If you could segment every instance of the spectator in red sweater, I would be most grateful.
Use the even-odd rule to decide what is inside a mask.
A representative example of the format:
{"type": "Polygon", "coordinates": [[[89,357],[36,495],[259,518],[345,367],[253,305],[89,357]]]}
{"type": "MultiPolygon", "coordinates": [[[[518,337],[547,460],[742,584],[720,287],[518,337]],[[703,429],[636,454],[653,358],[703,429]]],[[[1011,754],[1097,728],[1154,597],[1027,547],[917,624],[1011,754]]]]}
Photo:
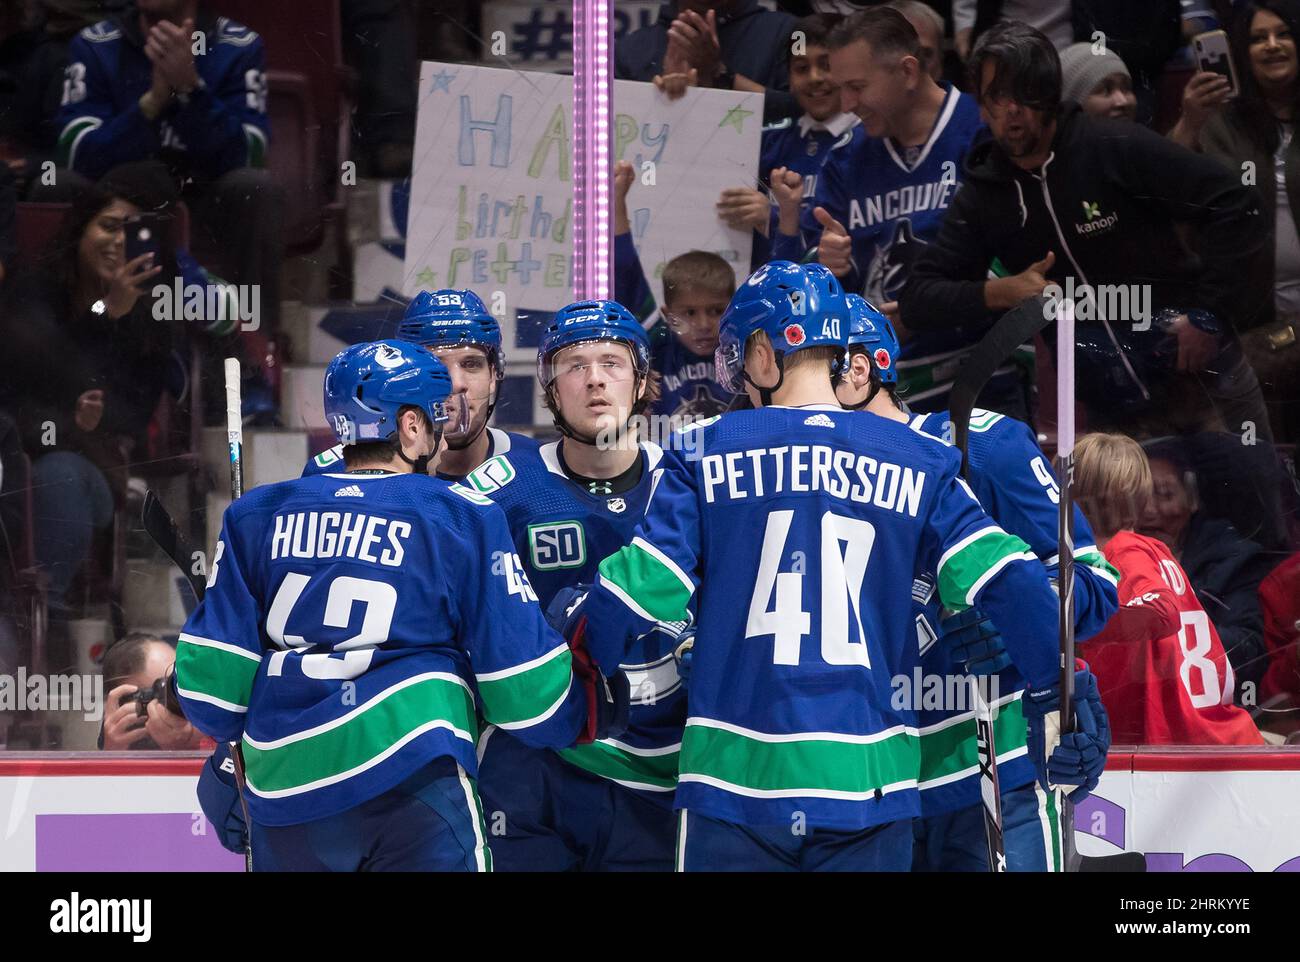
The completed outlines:
{"type": "Polygon", "coordinates": [[[1261,582],[1258,592],[1263,618],[1265,646],[1269,656],[1269,663],[1261,684],[1260,703],[1262,707],[1285,713],[1285,717],[1269,715],[1270,719],[1283,725],[1279,727],[1271,723],[1269,727],[1289,733],[1300,729],[1300,552],[1286,559],[1261,582]]]}
{"type": "Polygon", "coordinates": [[[1110,718],[1115,743],[1260,745],[1264,742],[1248,713],[1232,703],[1236,679],[1214,626],[1200,605],[1185,573],[1163,543],[1132,531],[1153,489],[1151,470],[1142,449],[1133,439],[1117,434],[1090,434],[1080,439],[1075,452],[1075,490],[1078,501],[1108,562],[1120,571],[1120,608],[1102,632],[1080,646],[1080,653],[1091,665],[1110,718]]]}

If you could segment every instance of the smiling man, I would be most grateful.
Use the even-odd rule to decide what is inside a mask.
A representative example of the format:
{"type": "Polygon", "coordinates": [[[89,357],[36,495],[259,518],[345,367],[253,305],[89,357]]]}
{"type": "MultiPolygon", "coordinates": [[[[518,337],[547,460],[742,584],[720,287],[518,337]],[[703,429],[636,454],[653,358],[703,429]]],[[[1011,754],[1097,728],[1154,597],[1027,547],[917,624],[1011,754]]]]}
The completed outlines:
{"type": "MultiPolygon", "coordinates": [[[[831,81],[839,87],[841,109],[862,119],[849,141],[837,143],[821,170],[814,195],[797,227],[783,222],[773,243],[773,257],[798,261],[815,244],[818,258],[852,293],[862,293],[888,315],[897,316],[896,301],[921,251],[934,238],[962,180],[964,159],[983,128],[975,101],[949,85],[936,83],[926,68],[923,39],[903,13],[891,8],[873,8],[855,14],[837,26],[828,38],[831,81]]],[[[958,332],[934,330],[921,334],[899,331],[904,343],[899,368],[910,401],[922,410],[942,409],[947,386],[941,372],[956,365],[957,351],[969,342],[958,332]]]]}

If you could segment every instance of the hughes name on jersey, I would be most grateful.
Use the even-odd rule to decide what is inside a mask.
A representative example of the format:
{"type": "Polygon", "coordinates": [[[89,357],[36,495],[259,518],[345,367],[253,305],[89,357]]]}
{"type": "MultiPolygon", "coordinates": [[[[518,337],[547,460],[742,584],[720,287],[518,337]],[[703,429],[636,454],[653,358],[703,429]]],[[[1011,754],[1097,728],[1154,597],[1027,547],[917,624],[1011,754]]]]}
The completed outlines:
{"type": "Polygon", "coordinates": [[[665,453],[666,469],[632,543],[605,561],[586,603],[589,649],[599,664],[621,659],[625,647],[659,621],[681,621],[694,603],[698,618],[676,805],[723,821],[788,827],[797,812],[813,827],[857,830],[917,814],[920,753],[916,711],[892,704],[893,681],[920,665],[910,597],[913,580],[924,571],[937,570],[939,597],[954,610],[975,605],[1018,621],[1019,632],[1006,640],[1013,659],[1038,682],[1050,683],[1056,673],[1055,600],[1041,567],[1024,543],[990,521],[958,474],[961,460],[952,449],[894,422],[823,406],[736,412],[693,428],[692,458],[674,449],[665,453]],[[1046,641],[1026,643],[1030,626],[1046,641]]]}
{"type": "MultiPolygon", "coordinates": [[[[1058,523],[1060,490],[1053,473],[1030,428],[1019,420],[976,408],[970,415],[968,441],[968,479],[982,507],[1003,529],[1026,542],[1054,580],[1058,576],[1058,523]]],[[[920,713],[921,751],[921,803],[923,815],[940,814],[980,803],[975,720],[972,705],[931,706],[922,701],[920,713]]],[[[1099,632],[1116,610],[1118,575],[1096,546],[1090,527],[1077,505],[1073,511],[1074,567],[1074,603],[1076,638],[1084,640],[1099,632]]],[[[1023,676],[1013,666],[998,674],[994,739],[998,749],[998,779],[1003,792],[1031,783],[1036,776],[1026,748],[1026,728],[1020,704],[1024,686],[1023,676]]],[[[927,572],[913,585],[917,639],[921,653],[921,679],[946,679],[954,676],[948,651],[938,642],[941,614],[933,572],[927,572]]],[[[950,415],[946,411],[913,416],[909,425],[917,431],[947,442],[951,431],[950,415]]]]}
{"type": "MultiPolygon", "coordinates": [[[[621,493],[588,490],[564,473],[558,441],[529,450],[519,450],[490,459],[466,478],[465,486],[495,501],[504,511],[528,577],[544,608],[561,588],[593,582],[600,561],[630,542],[663,471],[663,450],[647,441],[641,444],[641,477],[633,488],[621,493]]],[[[629,787],[656,793],[670,793],[676,784],[677,758],[685,715],[685,700],[673,657],[675,634],[655,630],[621,661],[632,688],[628,730],[618,738],[565,749],[559,754],[570,763],[629,787]]]]}
{"type": "Polygon", "coordinates": [[[252,819],[271,827],[320,819],[356,806],[387,791],[438,756],[451,756],[473,777],[476,771],[477,712],[531,745],[559,748],[573,743],[586,716],[586,692],[573,680],[569,647],[546,624],[517,556],[499,507],[466,489],[424,475],[328,474],[260,487],[233,503],[226,512],[204,599],[185,625],[178,644],[175,676],[185,715],[202,731],[223,742],[242,738],[252,819]]]}

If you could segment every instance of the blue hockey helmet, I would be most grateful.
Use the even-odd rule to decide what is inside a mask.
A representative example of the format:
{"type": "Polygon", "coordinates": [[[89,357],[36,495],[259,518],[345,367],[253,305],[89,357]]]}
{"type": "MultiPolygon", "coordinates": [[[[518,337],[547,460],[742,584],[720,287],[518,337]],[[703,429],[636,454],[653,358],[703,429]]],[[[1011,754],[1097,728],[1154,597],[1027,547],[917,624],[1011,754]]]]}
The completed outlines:
{"type": "Polygon", "coordinates": [[[887,317],[862,296],[855,294],[847,294],[849,311],[848,347],[860,346],[864,349],[877,370],[882,384],[894,386],[898,379],[896,363],[900,349],[900,344],[892,324],[887,317]]]}
{"type": "Polygon", "coordinates": [[[447,347],[476,346],[484,348],[499,380],[504,377],[505,364],[500,326],[478,295],[469,290],[442,289],[435,291],[421,291],[411,301],[398,328],[398,338],[432,349],[447,347]]]}
{"type": "Polygon", "coordinates": [[[467,422],[468,408],[462,395],[453,395],[450,375],[442,362],[418,345],[398,340],[382,340],[352,345],[340,352],[328,365],[324,380],[324,405],[326,416],[337,437],[344,445],[392,439],[398,428],[398,414],[403,407],[413,406],[424,410],[434,424],[446,432],[455,432],[467,422]]]}
{"type": "Polygon", "coordinates": [[[630,311],[619,303],[609,300],[590,300],[572,303],[562,308],[555,314],[543,333],[538,350],[538,378],[543,388],[548,388],[554,379],[553,359],[560,350],[577,344],[595,341],[612,341],[624,344],[631,352],[634,370],[638,379],[647,376],[650,366],[650,350],[649,339],[642,325],[630,311]]]}
{"type": "Polygon", "coordinates": [[[720,320],[720,341],[715,353],[716,380],[725,388],[737,394],[744,390],[744,347],[750,336],[759,330],[766,333],[778,357],[810,347],[829,346],[844,348],[848,321],[848,308],[843,288],[831,272],[820,264],[801,265],[781,260],[772,261],[755,271],[737,291],[720,320]]]}

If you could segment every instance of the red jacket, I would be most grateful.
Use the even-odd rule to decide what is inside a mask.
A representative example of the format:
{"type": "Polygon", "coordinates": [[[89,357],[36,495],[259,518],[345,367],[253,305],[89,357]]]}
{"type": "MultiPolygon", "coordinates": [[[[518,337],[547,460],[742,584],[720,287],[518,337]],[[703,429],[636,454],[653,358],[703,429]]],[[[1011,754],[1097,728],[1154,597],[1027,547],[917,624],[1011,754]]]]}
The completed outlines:
{"type": "Polygon", "coordinates": [[[1293,700],[1300,702],[1300,552],[1284,561],[1261,582],[1258,590],[1264,625],[1264,641],[1271,660],[1261,684],[1261,703],[1279,695],[1289,694],[1293,700]]]}
{"type": "Polygon", "coordinates": [[[1098,679],[1100,694],[1109,715],[1114,743],[1189,745],[1219,744],[1260,745],[1264,742],[1248,713],[1232,704],[1235,680],[1218,634],[1195,595],[1183,570],[1160,541],[1123,530],[1104,547],[1104,556],[1120,572],[1119,609],[1101,632],[1079,647],[1098,679]]]}

